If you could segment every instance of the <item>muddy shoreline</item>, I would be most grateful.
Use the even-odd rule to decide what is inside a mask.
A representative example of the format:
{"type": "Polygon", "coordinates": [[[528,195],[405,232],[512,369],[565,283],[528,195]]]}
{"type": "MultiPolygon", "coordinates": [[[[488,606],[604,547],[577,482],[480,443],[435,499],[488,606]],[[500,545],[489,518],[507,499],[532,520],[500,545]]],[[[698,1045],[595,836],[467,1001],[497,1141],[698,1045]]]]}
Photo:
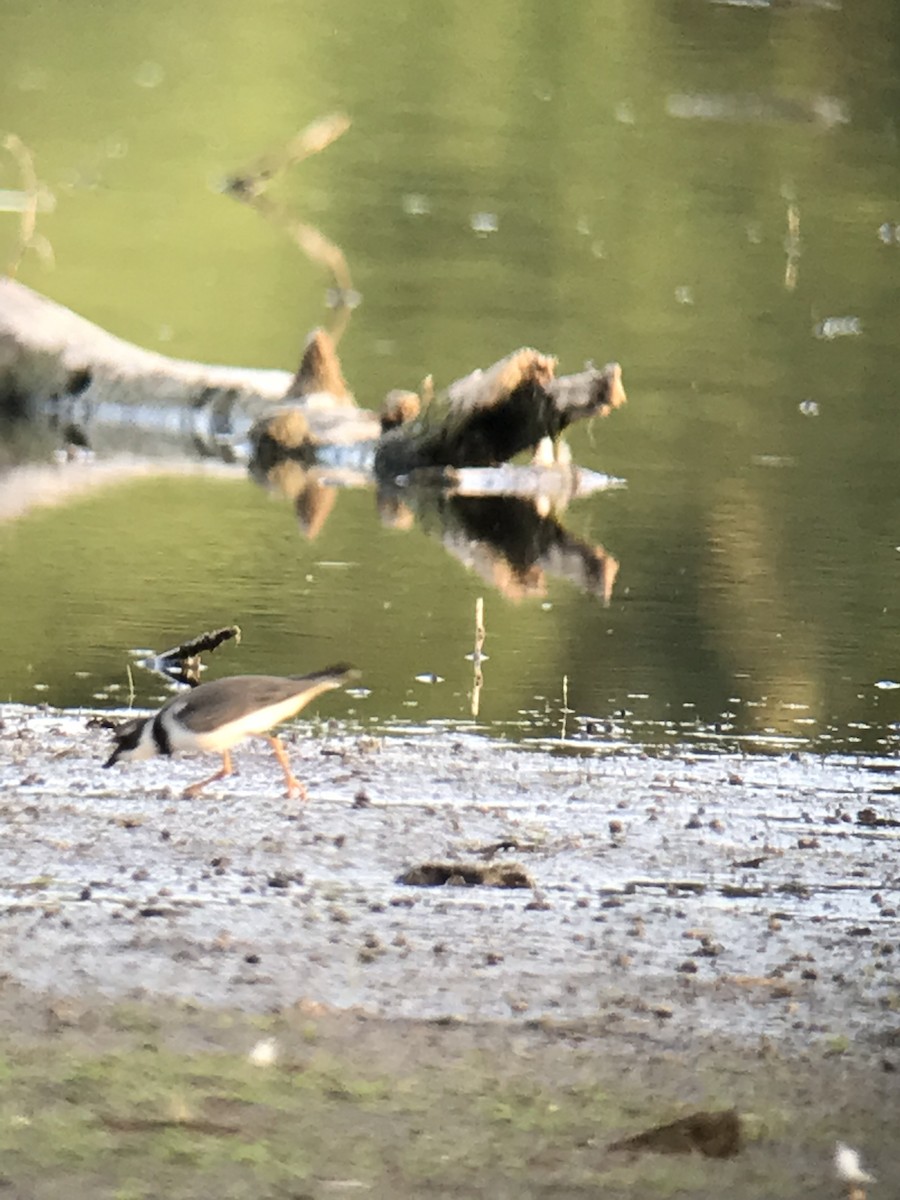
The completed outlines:
{"type": "Polygon", "coordinates": [[[900,893],[896,870],[898,798],[896,763],[876,760],[674,754],[555,755],[473,737],[438,732],[380,739],[343,733],[315,737],[302,725],[287,736],[312,798],[305,805],[280,798],[276,767],[265,745],[245,744],[237,759],[242,774],[188,802],[179,791],[198,774],[198,760],[159,761],[103,771],[108,734],[88,726],[89,714],[0,707],[0,801],[4,832],[0,940],[7,975],[26,988],[62,994],[91,990],[110,998],[162,995],[249,1011],[273,1011],[305,1001],[403,1018],[617,1020],[625,1013],[659,1024],[801,1043],[843,1038],[877,1047],[900,1035],[891,1000],[896,991],[894,937],[900,893]],[[410,887],[395,882],[402,871],[430,860],[516,864],[534,883],[534,888],[410,887]]]}

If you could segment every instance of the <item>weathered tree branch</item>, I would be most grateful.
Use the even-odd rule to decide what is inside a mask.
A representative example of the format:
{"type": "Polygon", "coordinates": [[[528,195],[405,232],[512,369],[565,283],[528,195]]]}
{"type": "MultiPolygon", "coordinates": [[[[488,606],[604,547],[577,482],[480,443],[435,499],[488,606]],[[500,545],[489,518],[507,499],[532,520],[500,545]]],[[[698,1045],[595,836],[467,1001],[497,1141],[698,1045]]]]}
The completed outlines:
{"type": "Polygon", "coordinates": [[[618,364],[556,379],[555,360],[530,349],[518,350],[486,371],[477,371],[451,385],[444,399],[422,407],[415,393],[390,393],[382,419],[358,406],[348,390],[330,337],[321,330],[310,335],[299,369],[293,378],[283,372],[202,364],[169,358],[127,343],[15,281],[0,278],[0,412],[52,419],[58,426],[78,431],[85,444],[100,451],[131,433],[143,454],[156,447],[252,463],[257,471],[269,469],[283,459],[367,469],[383,480],[423,469],[492,466],[559,434],[575,420],[609,411],[626,400],[618,364]]]}
{"type": "Polygon", "coordinates": [[[600,370],[591,368],[578,375],[555,379],[556,360],[531,349],[520,349],[486,370],[478,370],[449,386],[445,401],[428,406],[423,415],[387,431],[376,449],[375,474],[386,479],[425,467],[489,467],[508,461],[523,450],[536,448],[546,437],[555,440],[574,420],[604,414],[626,402],[620,367],[613,362],[600,370]]]}

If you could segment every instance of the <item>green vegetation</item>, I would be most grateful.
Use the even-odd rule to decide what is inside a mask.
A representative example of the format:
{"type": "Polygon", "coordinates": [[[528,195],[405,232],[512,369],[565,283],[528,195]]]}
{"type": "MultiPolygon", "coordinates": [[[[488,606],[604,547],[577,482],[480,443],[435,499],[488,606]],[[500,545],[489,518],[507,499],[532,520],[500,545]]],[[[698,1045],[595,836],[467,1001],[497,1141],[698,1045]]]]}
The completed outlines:
{"type": "MultiPolygon", "coordinates": [[[[835,1121],[847,1121],[827,1096],[828,1055],[818,1064],[755,1060],[721,1045],[679,1054],[647,1045],[638,1062],[625,1041],[581,1025],[577,1030],[381,1022],[349,1014],[258,1017],[197,1011],[188,1005],[67,1008],[51,1034],[5,1038],[0,1046],[0,1156],[5,1177],[19,1193],[79,1200],[245,1198],[319,1195],[322,1188],[357,1188],[404,1200],[428,1194],[537,1196],[594,1193],[622,1197],[718,1196],[724,1190],[736,1197],[793,1196],[804,1173],[825,1179],[835,1121]],[[609,1152],[608,1142],[698,1108],[739,1103],[745,1144],[737,1158],[725,1161],[690,1156],[609,1152]],[[247,1052],[261,1036],[276,1038],[280,1052],[273,1066],[254,1065],[247,1052]]],[[[867,1112],[853,1111],[853,1131],[874,1140],[885,1120],[883,1098],[871,1095],[867,1112]]],[[[854,1099],[852,1068],[845,1061],[840,1068],[843,1100],[854,1099]]]]}

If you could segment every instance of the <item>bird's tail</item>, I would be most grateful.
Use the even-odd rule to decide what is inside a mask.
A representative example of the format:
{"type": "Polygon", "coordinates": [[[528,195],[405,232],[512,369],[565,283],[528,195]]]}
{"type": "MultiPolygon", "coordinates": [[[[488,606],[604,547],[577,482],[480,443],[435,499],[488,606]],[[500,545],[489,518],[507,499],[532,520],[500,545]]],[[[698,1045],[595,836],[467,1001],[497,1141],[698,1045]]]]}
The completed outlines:
{"type": "Polygon", "coordinates": [[[307,675],[293,675],[289,677],[298,683],[302,684],[314,695],[338,687],[351,680],[359,677],[359,671],[347,664],[342,663],[307,675]]]}

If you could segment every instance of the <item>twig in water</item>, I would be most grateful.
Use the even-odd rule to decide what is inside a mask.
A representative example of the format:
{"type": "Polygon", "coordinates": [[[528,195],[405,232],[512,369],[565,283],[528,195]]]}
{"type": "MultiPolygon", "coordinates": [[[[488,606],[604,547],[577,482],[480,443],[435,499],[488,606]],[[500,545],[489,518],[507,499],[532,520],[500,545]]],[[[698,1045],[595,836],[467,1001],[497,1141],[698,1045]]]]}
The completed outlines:
{"type": "Polygon", "coordinates": [[[484,612],[483,597],[477,597],[475,605],[475,645],[472,657],[474,675],[471,708],[471,715],[476,718],[479,714],[480,704],[480,695],[483,683],[482,663],[484,659],[483,648],[486,635],[484,624],[484,612]]]}
{"type": "Polygon", "coordinates": [[[240,626],[235,625],[203,633],[161,654],[146,660],[141,664],[151,670],[164,675],[169,679],[195,687],[199,685],[202,666],[200,659],[201,653],[213,651],[225,641],[233,639],[239,644],[241,637],[240,626]]]}
{"type": "Polygon", "coordinates": [[[800,213],[797,205],[792,202],[788,204],[787,215],[787,235],[785,241],[786,258],[784,284],[785,288],[790,291],[795,290],[798,281],[799,267],[799,260],[801,252],[800,233],[800,213]]]}

